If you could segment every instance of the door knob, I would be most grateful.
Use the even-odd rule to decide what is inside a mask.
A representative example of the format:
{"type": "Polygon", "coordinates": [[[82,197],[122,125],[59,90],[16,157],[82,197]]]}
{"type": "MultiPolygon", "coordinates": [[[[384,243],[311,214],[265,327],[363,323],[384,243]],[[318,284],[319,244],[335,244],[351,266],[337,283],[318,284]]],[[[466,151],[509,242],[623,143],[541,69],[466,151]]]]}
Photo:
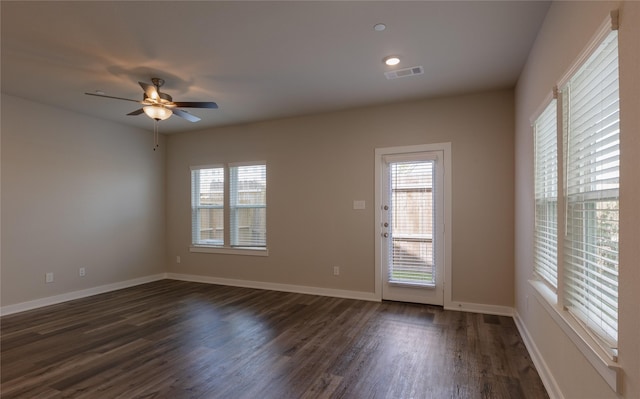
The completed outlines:
{"type": "Polygon", "coordinates": [[[383,236],[383,237],[387,238],[388,237],[388,233],[384,233],[383,236]]]}

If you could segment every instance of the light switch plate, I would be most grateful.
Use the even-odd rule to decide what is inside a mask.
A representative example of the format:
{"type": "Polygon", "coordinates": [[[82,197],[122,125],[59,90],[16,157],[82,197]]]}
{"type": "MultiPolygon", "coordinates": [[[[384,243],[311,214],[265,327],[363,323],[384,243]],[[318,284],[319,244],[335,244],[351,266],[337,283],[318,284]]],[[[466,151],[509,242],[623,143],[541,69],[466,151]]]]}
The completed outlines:
{"type": "Polygon", "coordinates": [[[356,210],[361,210],[366,209],[366,204],[365,200],[354,200],[353,203],[353,209],[356,210]]]}

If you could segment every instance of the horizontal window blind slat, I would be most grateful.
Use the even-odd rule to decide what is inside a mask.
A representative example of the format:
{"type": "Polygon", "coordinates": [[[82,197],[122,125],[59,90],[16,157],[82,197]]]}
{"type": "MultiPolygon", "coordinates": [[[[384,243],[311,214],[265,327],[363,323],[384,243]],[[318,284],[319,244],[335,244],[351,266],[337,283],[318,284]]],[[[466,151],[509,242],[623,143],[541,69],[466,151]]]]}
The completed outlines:
{"type": "Polygon", "coordinates": [[[577,300],[566,308],[575,316],[579,317],[581,322],[585,325],[592,331],[596,332],[600,336],[602,341],[607,344],[612,346],[616,345],[614,337],[616,327],[618,320],[611,317],[611,312],[605,312],[598,310],[594,310],[591,306],[593,302],[587,301],[581,302],[577,300]]]}
{"type": "Polygon", "coordinates": [[[589,124],[586,128],[579,126],[572,127],[577,131],[571,136],[571,146],[573,150],[577,149],[580,150],[592,145],[596,144],[595,140],[600,140],[604,137],[617,134],[619,130],[619,112],[614,112],[609,114],[594,116],[591,120],[587,120],[584,122],[589,124]]]}
{"type": "Polygon", "coordinates": [[[587,115],[593,113],[597,113],[599,108],[605,108],[597,106],[600,104],[609,104],[617,100],[619,96],[613,96],[619,91],[617,77],[618,70],[617,69],[608,71],[606,76],[595,84],[588,86],[582,86],[578,83],[574,82],[571,83],[571,93],[575,100],[572,105],[576,111],[572,113],[571,120],[578,120],[587,115]]]}
{"type": "Polygon", "coordinates": [[[600,314],[602,318],[598,321],[602,325],[607,325],[613,327],[617,324],[617,306],[615,306],[616,301],[611,301],[607,303],[601,301],[601,297],[598,290],[584,285],[575,285],[566,291],[571,299],[570,306],[575,306],[579,308],[582,308],[585,313],[600,314]]]}
{"type": "MultiPolygon", "coordinates": [[[[601,97],[586,104],[584,108],[577,109],[570,117],[569,122],[575,130],[577,139],[582,135],[591,133],[589,128],[597,126],[600,121],[605,119],[609,116],[617,113],[619,107],[618,103],[619,92],[617,88],[608,90],[604,87],[599,93],[608,97],[601,97]]],[[[616,84],[616,81],[611,84],[616,84]]]]}
{"type": "Polygon", "coordinates": [[[608,325],[613,325],[617,320],[617,298],[611,299],[607,301],[607,296],[601,296],[598,288],[596,287],[585,285],[573,284],[567,291],[570,301],[569,300],[570,306],[574,306],[581,307],[590,304],[587,307],[590,313],[597,313],[603,315],[602,323],[608,325]]]}
{"type": "Polygon", "coordinates": [[[616,140],[604,147],[600,147],[600,152],[591,154],[587,149],[580,152],[585,156],[581,158],[572,156],[574,154],[569,154],[573,158],[566,164],[571,168],[571,172],[576,173],[592,172],[597,172],[597,166],[607,163],[614,162],[618,163],[619,159],[619,142],[616,140]]]}
{"type": "MultiPolygon", "coordinates": [[[[573,280],[575,285],[588,285],[598,287],[598,289],[602,291],[603,297],[617,298],[617,275],[613,278],[604,278],[602,273],[596,271],[578,267],[574,267],[566,274],[569,281],[573,280]]],[[[576,261],[570,264],[576,266],[576,261]]]]}
{"type": "Polygon", "coordinates": [[[572,150],[578,152],[593,145],[599,145],[596,140],[600,141],[609,136],[615,136],[619,134],[619,113],[614,113],[589,121],[590,127],[586,129],[579,135],[573,136],[571,144],[572,150]]]}
{"type": "Polygon", "coordinates": [[[590,317],[591,309],[586,307],[578,307],[571,305],[567,305],[567,310],[582,324],[600,338],[603,344],[611,348],[615,348],[617,345],[617,333],[615,332],[617,324],[617,320],[612,324],[602,324],[599,316],[594,317],[590,317]]]}
{"type": "Polygon", "coordinates": [[[599,291],[597,288],[584,285],[573,284],[567,289],[568,305],[580,308],[584,307],[585,313],[598,314],[602,314],[602,319],[598,321],[603,325],[609,325],[614,327],[617,321],[617,308],[614,303],[617,303],[617,298],[607,303],[602,300],[603,297],[599,296],[599,291]]]}
{"type": "Polygon", "coordinates": [[[615,188],[613,189],[606,189],[594,191],[582,192],[576,193],[571,195],[567,195],[566,199],[570,208],[568,211],[569,216],[573,212],[584,212],[583,207],[588,204],[593,206],[594,202],[613,202],[617,201],[619,189],[615,188]]]}
{"type": "Polygon", "coordinates": [[[617,298],[610,299],[606,296],[600,296],[600,288],[588,285],[581,285],[576,282],[578,281],[569,281],[566,283],[570,284],[571,288],[567,290],[567,295],[569,304],[575,306],[583,306],[588,303],[589,312],[600,314],[602,315],[601,323],[613,326],[617,320],[617,298]]]}

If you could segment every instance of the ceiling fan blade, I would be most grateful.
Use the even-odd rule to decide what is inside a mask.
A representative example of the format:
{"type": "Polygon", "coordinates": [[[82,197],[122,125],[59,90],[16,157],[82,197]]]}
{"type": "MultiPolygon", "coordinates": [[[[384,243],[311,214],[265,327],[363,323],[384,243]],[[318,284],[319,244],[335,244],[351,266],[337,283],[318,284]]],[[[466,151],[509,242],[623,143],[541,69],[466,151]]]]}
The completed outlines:
{"type": "Polygon", "coordinates": [[[152,99],[157,100],[159,97],[158,93],[155,86],[143,82],[139,82],[139,84],[145,92],[146,96],[152,99]]]}
{"type": "Polygon", "coordinates": [[[173,114],[180,117],[185,119],[191,122],[197,122],[201,120],[200,118],[196,116],[191,114],[186,111],[175,108],[173,109],[172,110],[173,114]]]}
{"type": "Polygon", "coordinates": [[[93,93],[84,93],[84,94],[92,96],[108,98],[113,99],[124,100],[138,103],[142,103],[138,100],[135,100],[126,98],[111,96],[101,94],[93,93]]]}
{"type": "Polygon", "coordinates": [[[214,102],[174,102],[174,103],[176,107],[187,108],[202,108],[217,109],[218,105],[214,102]]]}
{"type": "Polygon", "coordinates": [[[144,112],[143,108],[139,108],[141,109],[138,109],[127,114],[128,115],[134,116],[137,115],[144,113],[144,112]]]}

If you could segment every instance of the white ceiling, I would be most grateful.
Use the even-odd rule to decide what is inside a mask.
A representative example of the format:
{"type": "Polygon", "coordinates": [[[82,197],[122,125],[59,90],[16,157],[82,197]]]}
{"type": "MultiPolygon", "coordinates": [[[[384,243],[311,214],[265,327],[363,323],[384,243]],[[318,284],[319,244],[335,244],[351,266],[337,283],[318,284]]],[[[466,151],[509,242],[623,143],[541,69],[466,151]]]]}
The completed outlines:
{"type": "Polygon", "coordinates": [[[125,116],[139,107],[135,103],[87,96],[82,93],[100,90],[112,96],[142,99],[142,90],[137,83],[157,76],[167,80],[163,90],[178,101],[216,101],[219,110],[191,110],[201,121],[193,124],[175,116],[161,123],[161,132],[167,133],[423,98],[452,95],[514,86],[549,5],[548,1],[369,1],[273,2],[269,1],[195,2],[188,1],[68,2],[20,2],[1,1],[1,89],[5,93],[149,130],[153,123],[145,115],[125,116]],[[422,65],[426,72],[422,75],[391,80],[385,78],[384,71],[422,65]],[[402,62],[396,67],[384,66],[382,59],[391,54],[401,56],[402,62]],[[388,28],[382,32],[374,32],[373,25],[384,22],[388,28]]]}

